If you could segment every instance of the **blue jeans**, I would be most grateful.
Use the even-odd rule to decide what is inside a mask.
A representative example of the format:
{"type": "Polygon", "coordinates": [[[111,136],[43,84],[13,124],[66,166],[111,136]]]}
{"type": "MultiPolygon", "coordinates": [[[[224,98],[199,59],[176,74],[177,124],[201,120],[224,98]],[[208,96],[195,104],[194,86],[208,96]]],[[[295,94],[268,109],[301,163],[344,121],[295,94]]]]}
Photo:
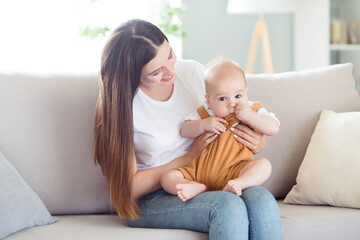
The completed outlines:
{"type": "Polygon", "coordinates": [[[223,191],[212,191],[203,193],[184,203],[176,196],[171,195],[162,190],[156,191],[137,200],[138,205],[142,211],[140,219],[130,221],[130,226],[134,227],[155,228],[170,228],[185,229],[203,232],[209,232],[209,240],[243,240],[247,239],[258,240],[263,240],[267,239],[276,240],[283,240],[279,208],[273,196],[266,189],[259,187],[251,187],[243,191],[241,197],[229,192],[223,191]]]}

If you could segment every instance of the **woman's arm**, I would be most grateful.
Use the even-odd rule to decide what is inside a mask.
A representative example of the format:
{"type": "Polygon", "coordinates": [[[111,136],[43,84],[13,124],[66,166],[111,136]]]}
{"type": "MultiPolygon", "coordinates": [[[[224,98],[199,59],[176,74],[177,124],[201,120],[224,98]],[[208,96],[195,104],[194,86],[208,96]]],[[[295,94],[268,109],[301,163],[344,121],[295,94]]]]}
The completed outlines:
{"type": "Polygon", "coordinates": [[[189,151],[184,155],[180,157],[175,159],[167,164],[157,167],[140,171],[137,171],[136,166],[136,161],[134,164],[133,186],[133,190],[134,198],[136,199],[160,189],[161,188],[160,179],[164,172],[170,170],[185,166],[189,163],[211,142],[216,138],[215,134],[211,133],[204,133],[195,139],[193,144],[189,151]]]}
{"type": "Polygon", "coordinates": [[[260,133],[255,131],[247,126],[242,124],[238,124],[233,128],[229,128],[232,130],[237,141],[241,143],[248,148],[255,154],[256,154],[264,150],[266,146],[266,139],[264,135],[260,133]]]}
{"type": "Polygon", "coordinates": [[[164,172],[169,170],[178,168],[183,166],[182,162],[190,162],[192,159],[191,155],[186,154],[182,156],[165,165],[158,167],[148,169],[139,171],[136,170],[134,174],[133,184],[133,192],[135,199],[136,199],[160,189],[161,188],[160,179],[164,172]]]}

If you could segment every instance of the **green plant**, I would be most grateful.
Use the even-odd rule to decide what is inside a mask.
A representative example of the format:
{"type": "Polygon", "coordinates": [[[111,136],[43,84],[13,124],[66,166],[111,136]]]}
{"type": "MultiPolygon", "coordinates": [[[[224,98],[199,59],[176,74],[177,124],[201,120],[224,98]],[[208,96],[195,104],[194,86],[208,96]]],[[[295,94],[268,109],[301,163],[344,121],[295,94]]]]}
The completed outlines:
{"type": "Polygon", "coordinates": [[[110,28],[106,26],[105,27],[101,27],[101,26],[90,28],[92,27],[87,26],[83,28],[80,28],[79,31],[80,36],[82,36],[87,37],[91,39],[95,39],[99,37],[105,37],[106,33],[110,31],[110,28]]]}
{"type": "MultiPolygon", "coordinates": [[[[168,1],[165,1],[164,7],[160,12],[162,13],[160,17],[160,22],[156,25],[167,35],[172,35],[179,38],[185,38],[186,34],[183,28],[182,24],[182,20],[183,8],[175,8],[171,7],[168,1]]],[[[105,37],[108,32],[111,31],[111,28],[107,26],[99,26],[93,27],[87,26],[85,27],[79,27],[79,35],[87,38],[94,39],[101,37],[105,37]]],[[[97,0],[89,0],[88,4],[92,4],[101,1],[97,0]]]]}
{"type": "Polygon", "coordinates": [[[161,15],[161,21],[158,25],[159,28],[167,35],[172,35],[176,37],[183,38],[185,38],[186,34],[183,28],[182,24],[182,20],[183,8],[172,8],[169,3],[166,3],[161,15]]]}

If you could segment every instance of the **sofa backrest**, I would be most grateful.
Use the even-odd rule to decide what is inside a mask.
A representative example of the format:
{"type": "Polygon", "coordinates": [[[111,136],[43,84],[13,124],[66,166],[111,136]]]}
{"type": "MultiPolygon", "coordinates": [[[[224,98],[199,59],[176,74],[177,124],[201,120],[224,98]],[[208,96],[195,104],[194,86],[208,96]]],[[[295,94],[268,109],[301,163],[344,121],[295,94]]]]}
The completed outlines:
{"type": "Polygon", "coordinates": [[[273,170],[271,177],[264,185],[267,188],[278,198],[284,198],[295,183],[298,170],[306,151],[309,142],[320,115],[321,111],[325,109],[337,112],[360,111],[360,96],[356,89],[356,83],[353,74],[354,65],[350,64],[339,64],[320,68],[294,72],[290,72],[270,75],[262,74],[251,74],[247,75],[248,86],[249,90],[249,99],[261,101],[268,111],[274,112],[281,122],[279,133],[275,136],[267,138],[267,145],[266,149],[255,157],[265,156],[272,162],[273,170]]]}
{"type": "Polygon", "coordinates": [[[0,149],[13,164],[20,174],[39,196],[49,210],[53,214],[90,213],[98,213],[109,212],[110,206],[108,185],[99,168],[95,166],[92,160],[92,146],[94,118],[94,110],[98,95],[98,84],[96,74],[86,76],[17,74],[0,74],[0,149]]]}
{"type": "MultiPolygon", "coordinates": [[[[93,123],[95,106],[98,95],[98,84],[96,74],[84,76],[17,74],[4,74],[0,75],[0,149],[39,196],[52,214],[104,213],[110,211],[109,187],[99,167],[95,167],[92,158],[93,123]]],[[[272,177],[263,185],[279,198],[285,196],[295,182],[296,175],[312,133],[322,109],[327,109],[339,112],[352,111],[360,111],[360,99],[355,87],[352,64],[342,64],[333,66],[305,71],[270,75],[262,74],[248,75],[249,99],[261,101],[268,110],[274,112],[281,122],[279,135],[269,137],[266,150],[259,154],[268,158],[272,162],[273,168],[272,177]]]]}

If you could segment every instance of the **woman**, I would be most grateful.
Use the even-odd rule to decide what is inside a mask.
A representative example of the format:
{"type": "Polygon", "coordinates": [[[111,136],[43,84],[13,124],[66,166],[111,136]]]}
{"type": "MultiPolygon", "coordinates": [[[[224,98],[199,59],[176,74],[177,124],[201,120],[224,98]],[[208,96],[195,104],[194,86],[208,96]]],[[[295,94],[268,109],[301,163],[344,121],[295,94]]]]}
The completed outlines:
{"type": "MultiPolygon", "coordinates": [[[[161,187],[160,178],[165,171],[185,166],[217,137],[212,134],[203,134],[194,141],[180,136],[179,129],[184,116],[198,106],[197,98],[203,98],[204,90],[202,80],[204,67],[193,61],[176,61],[176,57],[170,46],[166,37],[155,25],[142,20],[131,20],[122,25],[113,32],[104,49],[101,62],[100,93],[96,108],[94,139],[94,158],[100,166],[110,185],[110,194],[119,216],[129,218],[131,227],[177,228],[208,232],[211,239],[282,239],[280,216],[278,207],[272,195],[263,188],[250,188],[244,191],[241,197],[229,192],[221,191],[204,193],[185,203],[175,196],[167,194],[161,187]]],[[[236,138],[255,153],[264,149],[266,139],[245,126],[238,126],[234,131],[236,138]]]]}

